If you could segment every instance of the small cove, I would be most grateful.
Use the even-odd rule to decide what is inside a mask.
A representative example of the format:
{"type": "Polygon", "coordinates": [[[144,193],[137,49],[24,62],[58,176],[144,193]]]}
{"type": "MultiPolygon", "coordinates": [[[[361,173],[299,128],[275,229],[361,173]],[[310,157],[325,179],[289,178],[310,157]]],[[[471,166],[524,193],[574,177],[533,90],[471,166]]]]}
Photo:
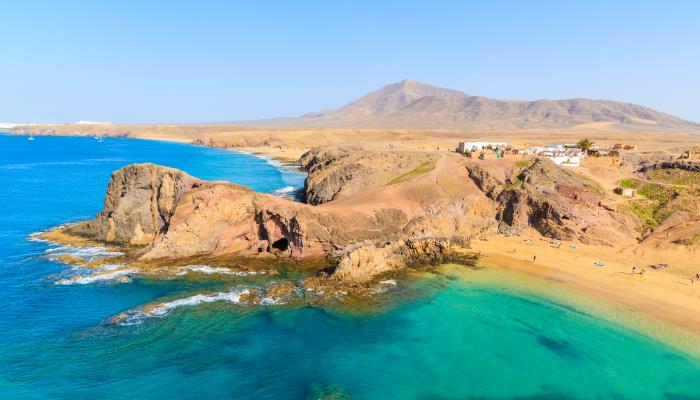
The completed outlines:
{"type": "MultiPolygon", "coordinates": [[[[357,399],[401,399],[610,398],[648,399],[695,398],[699,397],[700,365],[696,359],[636,332],[560,302],[477,281],[466,282],[443,274],[425,274],[419,279],[404,279],[389,287],[392,303],[373,312],[354,313],[322,308],[273,306],[244,307],[222,295],[222,301],[194,301],[168,310],[166,315],[133,325],[107,326],[104,321],[113,315],[159,299],[175,301],[204,293],[226,293],[234,289],[230,282],[207,278],[162,280],[137,279],[125,284],[99,282],[77,285],[53,285],[69,266],[45,258],[49,244],[27,240],[31,233],[69,222],[91,217],[101,209],[104,191],[112,171],[132,162],[152,162],[178,168],[200,178],[233,181],[266,193],[302,187],[304,176],[248,154],[173,143],[108,138],[101,144],[91,138],[39,137],[31,143],[24,137],[0,136],[0,203],[5,209],[0,215],[0,319],[4,326],[0,341],[0,397],[16,399],[72,398],[147,399],[193,398],[202,399],[304,399],[322,393],[343,393],[357,399]]],[[[240,284],[258,284],[267,278],[240,276],[240,284]]]]}

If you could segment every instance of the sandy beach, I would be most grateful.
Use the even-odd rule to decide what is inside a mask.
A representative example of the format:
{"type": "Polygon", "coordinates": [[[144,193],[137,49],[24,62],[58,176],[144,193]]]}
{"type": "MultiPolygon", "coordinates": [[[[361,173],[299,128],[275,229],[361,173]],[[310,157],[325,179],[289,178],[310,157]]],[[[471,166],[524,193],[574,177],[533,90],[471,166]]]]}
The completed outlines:
{"type": "Polygon", "coordinates": [[[518,237],[491,236],[473,242],[472,248],[482,254],[480,266],[529,276],[545,282],[553,282],[561,285],[572,300],[577,296],[584,296],[603,303],[609,308],[616,309],[613,317],[662,339],[668,339],[668,329],[657,322],[670,323],[696,339],[700,339],[700,282],[688,278],[697,267],[687,261],[693,259],[689,252],[660,252],[635,248],[619,249],[562,242],[559,248],[552,247],[546,239],[532,235],[518,237]],[[669,263],[668,270],[655,270],[647,266],[661,261],[669,263]],[[603,262],[603,267],[594,266],[595,262],[603,262]],[[632,266],[637,266],[636,273],[632,273],[632,266]]]}

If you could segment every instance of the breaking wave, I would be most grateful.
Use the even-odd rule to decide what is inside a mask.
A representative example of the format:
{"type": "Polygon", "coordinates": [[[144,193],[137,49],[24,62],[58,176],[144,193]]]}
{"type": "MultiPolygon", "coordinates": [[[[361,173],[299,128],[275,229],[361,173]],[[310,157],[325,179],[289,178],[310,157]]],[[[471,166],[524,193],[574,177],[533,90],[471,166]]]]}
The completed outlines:
{"type": "Polygon", "coordinates": [[[176,275],[180,276],[185,275],[191,272],[197,273],[210,274],[221,274],[230,275],[234,273],[231,269],[223,267],[212,267],[208,265],[188,265],[183,267],[179,267],[177,270],[176,275]]]}
{"type": "Polygon", "coordinates": [[[106,271],[103,271],[83,276],[77,276],[60,279],[53,284],[58,285],[87,284],[89,284],[97,282],[112,281],[122,278],[123,281],[130,281],[131,279],[129,276],[137,271],[133,269],[115,269],[119,267],[119,265],[107,266],[106,271]]]}
{"type": "Polygon", "coordinates": [[[286,164],[275,159],[270,156],[257,153],[253,153],[238,149],[235,151],[245,154],[250,155],[263,160],[269,165],[274,167],[279,170],[285,172],[302,172],[299,166],[294,165],[286,164]]]}
{"type": "MultiPolygon", "coordinates": [[[[234,304],[248,304],[241,301],[241,296],[245,295],[250,293],[250,289],[244,286],[239,286],[229,291],[225,291],[206,294],[196,294],[191,296],[173,300],[144,306],[138,309],[124,312],[112,318],[110,322],[120,325],[134,325],[142,323],[145,319],[165,317],[175,309],[185,307],[193,307],[205,303],[212,303],[222,301],[234,304]]],[[[263,306],[279,305],[286,304],[283,300],[265,296],[259,299],[259,303],[253,303],[263,306]]],[[[257,291],[261,288],[254,288],[257,291]]],[[[262,292],[266,291],[263,288],[262,292]]]]}
{"type": "MultiPolygon", "coordinates": [[[[83,246],[61,245],[51,241],[42,238],[41,235],[47,232],[46,230],[30,234],[28,240],[33,242],[46,243],[50,245],[50,247],[44,250],[44,253],[51,255],[67,255],[85,259],[89,259],[101,257],[112,257],[124,255],[124,252],[113,251],[103,246],[83,246]]],[[[59,229],[65,225],[61,225],[52,229],[59,229]]]]}
{"type": "MultiPolygon", "coordinates": [[[[112,257],[124,255],[124,252],[112,251],[105,247],[101,246],[91,246],[79,247],[68,245],[59,245],[59,246],[47,248],[44,252],[51,255],[67,255],[85,259],[89,259],[107,257],[112,257]]],[[[39,241],[44,239],[35,239],[39,241]]]]}
{"type": "Polygon", "coordinates": [[[377,282],[380,286],[374,289],[375,293],[379,294],[383,294],[388,292],[389,291],[389,287],[394,286],[398,286],[397,280],[393,279],[386,279],[388,280],[384,280],[377,282]]]}
{"type": "Polygon", "coordinates": [[[176,275],[181,276],[191,273],[216,274],[233,275],[238,276],[261,275],[266,275],[268,271],[235,271],[225,267],[214,267],[207,265],[188,265],[183,267],[179,267],[177,270],[176,275]]]}
{"type": "Polygon", "coordinates": [[[149,309],[145,314],[152,316],[162,316],[166,315],[173,310],[180,307],[193,306],[204,303],[208,303],[220,301],[225,301],[233,303],[240,303],[240,295],[250,293],[247,289],[238,289],[227,292],[220,292],[208,295],[203,294],[199,294],[184,298],[162,303],[149,309]]]}
{"type": "Polygon", "coordinates": [[[126,316],[119,319],[118,324],[123,325],[130,325],[139,324],[146,319],[156,317],[164,317],[172,311],[181,307],[192,307],[204,303],[209,303],[221,301],[231,302],[229,303],[239,304],[241,295],[249,293],[248,289],[240,287],[227,292],[219,292],[211,294],[198,294],[191,296],[166,302],[159,303],[155,305],[146,307],[133,311],[125,312],[126,316]]]}
{"type": "Polygon", "coordinates": [[[284,187],[274,190],[272,194],[278,196],[287,196],[293,194],[299,190],[301,189],[291,186],[284,186],[284,187]]]}

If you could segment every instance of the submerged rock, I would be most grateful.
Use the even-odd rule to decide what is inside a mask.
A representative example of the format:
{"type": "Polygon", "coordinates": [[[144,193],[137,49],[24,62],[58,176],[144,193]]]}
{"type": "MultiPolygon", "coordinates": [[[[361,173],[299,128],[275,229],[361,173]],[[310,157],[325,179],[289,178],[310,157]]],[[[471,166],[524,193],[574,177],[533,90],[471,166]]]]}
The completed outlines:
{"type": "Polygon", "coordinates": [[[434,266],[447,263],[456,263],[473,266],[476,260],[476,255],[469,251],[467,246],[461,243],[457,243],[445,238],[423,238],[421,239],[406,239],[395,242],[380,244],[369,243],[353,247],[342,252],[333,275],[335,279],[360,283],[368,281],[380,275],[407,267],[421,267],[434,266]]]}
{"type": "Polygon", "coordinates": [[[278,301],[283,301],[296,294],[296,287],[293,282],[287,281],[276,283],[268,287],[266,295],[268,297],[278,301]]]}

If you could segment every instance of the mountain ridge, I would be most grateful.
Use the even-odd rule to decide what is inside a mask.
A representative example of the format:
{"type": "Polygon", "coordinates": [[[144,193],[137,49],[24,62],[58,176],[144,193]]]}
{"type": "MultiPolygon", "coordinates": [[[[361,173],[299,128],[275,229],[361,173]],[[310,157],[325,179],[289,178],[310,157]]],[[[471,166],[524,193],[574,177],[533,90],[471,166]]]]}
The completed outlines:
{"type": "Polygon", "coordinates": [[[382,128],[405,129],[552,129],[594,125],[623,130],[630,129],[688,131],[700,133],[700,124],[690,121],[637,104],[608,100],[599,100],[586,98],[523,100],[501,100],[466,93],[458,90],[440,87],[406,79],[399,82],[386,85],[338,108],[316,112],[311,112],[295,118],[265,120],[260,122],[283,126],[327,128],[382,128]]]}

